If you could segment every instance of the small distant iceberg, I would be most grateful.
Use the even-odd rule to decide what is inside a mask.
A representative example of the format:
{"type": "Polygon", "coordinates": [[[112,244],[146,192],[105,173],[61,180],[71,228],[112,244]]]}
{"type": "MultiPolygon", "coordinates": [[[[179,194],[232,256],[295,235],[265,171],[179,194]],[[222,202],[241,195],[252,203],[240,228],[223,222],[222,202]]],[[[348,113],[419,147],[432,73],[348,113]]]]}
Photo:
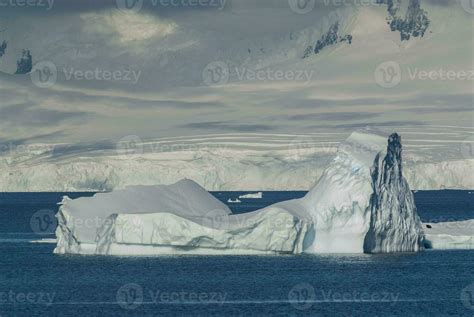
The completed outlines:
{"type": "Polygon", "coordinates": [[[233,200],[230,198],[226,201],[229,203],[241,203],[241,200],[237,199],[233,200]]]}
{"type": "Polygon", "coordinates": [[[426,249],[439,249],[443,250],[452,249],[474,249],[474,219],[470,220],[453,222],[433,223],[423,223],[425,235],[424,244],[426,249]]]}
{"type": "Polygon", "coordinates": [[[263,198],[263,194],[262,192],[258,192],[256,193],[250,193],[242,195],[239,196],[239,199],[261,199],[263,198]]]}
{"type": "Polygon", "coordinates": [[[235,214],[225,205],[192,180],[185,179],[172,185],[146,186],[134,186],[121,190],[71,200],[64,197],[58,213],[57,244],[54,252],[58,254],[70,253],[85,254],[118,255],[205,254],[290,254],[313,253],[369,253],[414,252],[423,250],[424,234],[421,222],[417,214],[413,196],[402,172],[402,152],[401,137],[394,132],[387,141],[386,137],[364,131],[353,133],[341,146],[321,177],[303,198],[281,202],[249,213],[235,214]]]}

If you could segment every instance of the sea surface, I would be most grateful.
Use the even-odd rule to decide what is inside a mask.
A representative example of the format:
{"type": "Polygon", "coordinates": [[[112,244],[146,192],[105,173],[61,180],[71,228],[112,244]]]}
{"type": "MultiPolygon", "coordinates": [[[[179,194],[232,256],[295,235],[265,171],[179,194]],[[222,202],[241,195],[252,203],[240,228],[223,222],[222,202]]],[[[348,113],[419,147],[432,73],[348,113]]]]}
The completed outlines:
{"type": "MultiPolygon", "coordinates": [[[[237,315],[245,316],[277,315],[364,316],[379,315],[422,316],[449,315],[474,316],[474,251],[428,251],[410,254],[362,255],[241,256],[194,256],[118,257],[66,255],[53,255],[54,243],[32,243],[52,238],[55,222],[49,216],[58,209],[57,204],[65,194],[72,198],[93,195],[91,193],[0,193],[0,316],[118,316],[209,315],[222,316],[237,315]]],[[[474,218],[474,191],[420,191],[415,193],[415,199],[420,216],[424,222],[458,221],[474,218]]],[[[242,203],[228,203],[235,213],[248,212],[279,201],[302,197],[306,192],[263,192],[263,199],[240,199],[242,203]]],[[[224,202],[238,198],[244,192],[213,192],[215,196],[224,202]]]]}

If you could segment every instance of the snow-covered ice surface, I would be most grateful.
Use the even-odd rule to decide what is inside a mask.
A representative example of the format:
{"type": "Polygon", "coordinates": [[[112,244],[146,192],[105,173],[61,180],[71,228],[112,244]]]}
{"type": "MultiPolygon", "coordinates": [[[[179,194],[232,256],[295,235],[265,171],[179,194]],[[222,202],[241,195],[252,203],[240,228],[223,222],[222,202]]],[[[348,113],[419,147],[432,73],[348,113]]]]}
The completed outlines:
{"type": "Polygon", "coordinates": [[[314,187],[303,198],[286,201],[246,214],[233,215],[226,206],[219,202],[193,181],[184,180],[170,186],[132,187],[125,190],[98,194],[91,198],[64,200],[58,214],[57,243],[56,253],[108,254],[177,254],[182,253],[205,254],[330,253],[349,252],[353,253],[376,252],[419,251],[422,247],[422,232],[411,192],[401,173],[401,147],[399,136],[395,134],[390,137],[388,147],[386,137],[362,132],[355,132],[339,148],[338,152],[314,187]]]}
{"type": "MultiPolygon", "coordinates": [[[[248,190],[308,190],[321,175],[334,156],[338,147],[349,135],[345,132],[317,132],[309,134],[280,134],[240,133],[172,138],[138,142],[132,137],[116,144],[51,145],[39,144],[35,146],[25,147],[25,151],[0,152],[0,191],[9,192],[50,191],[60,192],[75,191],[107,191],[121,189],[134,185],[172,184],[184,178],[192,179],[209,191],[248,190]]],[[[397,128],[404,139],[404,172],[411,189],[434,190],[447,188],[474,189],[474,160],[471,153],[473,145],[472,129],[448,127],[425,127],[397,128]]]]}
{"type": "Polygon", "coordinates": [[[432,223],[424,223],[423,227],[425,235],[425,247],[431,249],[474,249],[474,219],[472,220],[452,222],[432,223]]]}

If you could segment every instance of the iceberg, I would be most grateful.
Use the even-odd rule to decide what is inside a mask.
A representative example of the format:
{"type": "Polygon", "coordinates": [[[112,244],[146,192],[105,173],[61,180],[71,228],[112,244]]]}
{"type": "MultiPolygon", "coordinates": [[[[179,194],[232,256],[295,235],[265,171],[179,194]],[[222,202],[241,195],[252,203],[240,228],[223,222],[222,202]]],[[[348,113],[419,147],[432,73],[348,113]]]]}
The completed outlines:
{"type": "Polygon", "coordinates": [[[423,224],[425,233],[424,242],[425,248],[430,249],[439,249],[443,250],[450,249],[474,249],[474,220],[470,220],[453,222],[433,223],[429,223],[423,224]]]}
{"type": "Polygon", "coordinates": [[[263,193],[262,192],[258,192],[256,193],[250,193],[242,195],[239,196],[239,199],[261,199],[263,197],[263,193]]]}
{"type": "Polygon", "coordinates": [[[57,244],[54,252],[59,254],[68,253],[112,255],[206,254],[289,254],[312,253],[375,253],[419,251],[423,249],[423,229],[414,204],[413,195],[402,173],[402,150],[401,139],[398,134],[392,134],[388,140],[382,136],[366,132],[355,132],[340,146],[335,156],[319,180],[303,198],[281,202],[253,212],[242,214],[233,214],[227,206],[215,198],[194,181],[186,179],[169,186],[135,186],[108,193],[100,193],[90,197],[71,200],[65,196],[58,211],[57,244]]]}

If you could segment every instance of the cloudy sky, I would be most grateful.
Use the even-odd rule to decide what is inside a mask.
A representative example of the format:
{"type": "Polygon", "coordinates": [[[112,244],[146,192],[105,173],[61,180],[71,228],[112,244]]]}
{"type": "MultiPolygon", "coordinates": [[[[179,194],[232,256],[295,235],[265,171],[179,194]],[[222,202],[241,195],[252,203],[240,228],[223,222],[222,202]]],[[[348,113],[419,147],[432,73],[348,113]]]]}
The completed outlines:
{"type": "Polygon", "coordinates": [[[392,32],[387,24],[387,7],[362,1],[350,6],[348,1],[321,1],[307,8],[295,7],[293,1],[209,0],[200,2],[187,0],[135,2],[135,6],[127,9],[124,1],[38,1],[36,6],[18,7],[21,1],[9,0],[1,3],[0,20],[0,44],[5,41],[7,46],[0,62],[0,142],[93,142],[119,139],[128,135],[136,135],[143,139],[211,133],[250,132],[277,133],[295,133],[328,130],[348,131],[367,126],[452,126],[473,127],[473,12],[461,1],[422,1],[421,5],[431,22],[424,37],[401,41],[399,32],[392,32]],[[321,53],[302,58],[307,47],[315,44],[337,21],[340,35],[352,34],[352,44],[341,42],[325,48],[321,53]],[[23,49],[30,50],[35,67],[30,74],[14,74],[23,49]]]}

